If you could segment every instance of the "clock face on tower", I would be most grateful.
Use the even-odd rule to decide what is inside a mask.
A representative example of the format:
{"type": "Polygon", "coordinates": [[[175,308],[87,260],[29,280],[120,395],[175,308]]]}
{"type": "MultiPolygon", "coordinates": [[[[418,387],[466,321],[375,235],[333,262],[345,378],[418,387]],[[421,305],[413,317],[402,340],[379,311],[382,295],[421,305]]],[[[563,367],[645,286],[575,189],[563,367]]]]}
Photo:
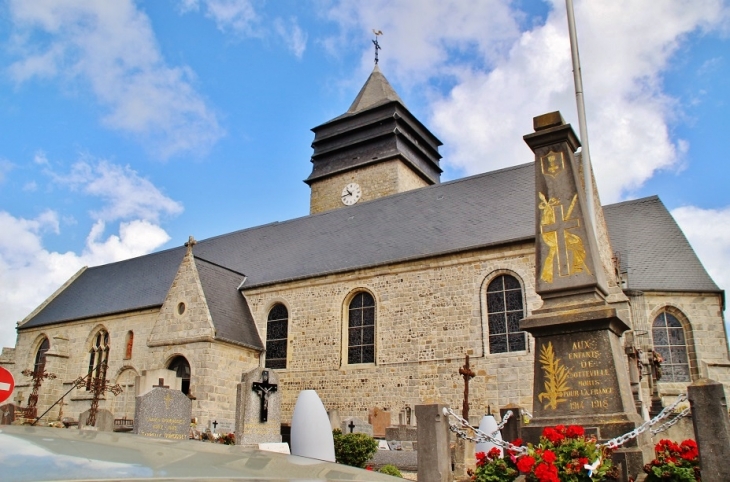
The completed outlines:
{"type": "Polygon", "coordinates": [[[342,190],[341,199],[344,204],[349,206],[355,204],[361,198],[362,192],[360,186],[356,183],[353,182],[346,185],[342,190]]]}

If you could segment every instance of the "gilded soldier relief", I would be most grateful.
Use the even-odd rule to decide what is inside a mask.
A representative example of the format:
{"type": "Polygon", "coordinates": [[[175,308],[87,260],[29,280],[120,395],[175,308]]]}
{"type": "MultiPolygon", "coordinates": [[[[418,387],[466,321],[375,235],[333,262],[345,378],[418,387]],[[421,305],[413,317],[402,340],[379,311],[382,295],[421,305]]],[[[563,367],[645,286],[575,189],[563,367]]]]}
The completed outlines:
{"type": "Polygon", "coordinates": [[[582,238],[577,234],[569,230],[581,227],[580,218],[573,218],[573,212],[578,199],[577,194],[574,195],[566,212],[562,203],[556,198],[552,197],[548,199],[541,191],[539,195],[540,200],[538,207],[541,212],[540,230],[542,239],[549,249],[542,266],[540,278],[547,283],[553,283],[556,265],[559,276],[564,277],[584,272],[591,273],[585,262],[587,256],[582,238]]]}
{"type": "Polygon", "coordinates": [[[556,356],[551,341],[541,346],[539,362],[543,371],[544,381],[544,391],[538,394],[538,401],[545,403],[544,408],[550,408],[556,410],[559,403],[567,401],[563,396],[570,388],[567,383],[569,377],[570,371],[556,356]]]}

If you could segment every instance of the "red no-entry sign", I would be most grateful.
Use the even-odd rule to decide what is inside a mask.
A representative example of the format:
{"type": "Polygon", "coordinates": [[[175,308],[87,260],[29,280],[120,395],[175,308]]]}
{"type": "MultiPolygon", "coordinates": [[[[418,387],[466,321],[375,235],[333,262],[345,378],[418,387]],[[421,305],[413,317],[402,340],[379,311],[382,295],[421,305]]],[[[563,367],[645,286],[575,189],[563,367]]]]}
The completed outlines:
{"type": "Polygon", "coordinates": [[[8,399],[9,399],[14,389],[15,383],[14,379],[12,375],[6,368],[0,367],[0,404],[8,399]]]}

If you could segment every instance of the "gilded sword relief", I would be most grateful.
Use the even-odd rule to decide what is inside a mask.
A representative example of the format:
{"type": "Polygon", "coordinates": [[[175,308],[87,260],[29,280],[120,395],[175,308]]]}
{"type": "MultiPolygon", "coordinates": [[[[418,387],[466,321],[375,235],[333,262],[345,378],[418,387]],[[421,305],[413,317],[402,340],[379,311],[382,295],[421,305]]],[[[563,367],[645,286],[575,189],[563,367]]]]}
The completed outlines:
{"type": "Polygon", "coordinates": [[[543,193],[538,193],[540,200],[538,207],[541,212],[540,230],[542,239],[549,249],[544,261],[540,278],[547,283],[552,283],[554,279],[555,268],[557,264],[559,276],[568,276],[585,271],[590,274],[589,270],[585,263],[586,253],[582,238],[569,230],[580,228],[580,219],[572,217],[577,201],[577,193],[573,196],[568,210],[564,213],[564,205],[556,198],[552,197],[548,199],[543,193]]]}
{"type": "Polygon", "coordinates": [[[545,409],[550,408],[556,410],[559,403],[567,401],[567,398],[561,398],[570,388],[567,383],[570,371],[556,356],[551,342],[545,343],[541,347],[539,360],[543,371],[544,379],[544,392],[538,393],[538,400],[541,402],[547,401],[544,406],[545,409]]]}

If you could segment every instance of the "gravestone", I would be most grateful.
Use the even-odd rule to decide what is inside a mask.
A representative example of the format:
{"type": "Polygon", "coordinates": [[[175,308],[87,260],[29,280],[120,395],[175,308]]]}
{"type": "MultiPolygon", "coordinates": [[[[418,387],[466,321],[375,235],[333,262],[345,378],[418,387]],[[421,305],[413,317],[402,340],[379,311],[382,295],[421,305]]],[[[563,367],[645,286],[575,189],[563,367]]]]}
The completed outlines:
{"type": "Polygon", "coordinates": [[[329,411],[328,412],[328,416],[332,430],[340,428],[341,424],[341,419],[339,415],[339,413],[337,409],[333,409],[329,411]]]}
{"type": "Polygon", "coordinates": [[[386,430],[391,424],[391,417],[390,412],[376,407],[372,409],[369,413],[369,422],[372,426],[373,437],[386,437],[386,430]]]}
{"type": "Polygon", "coordinates": [[[171,389],[164,385],[164,380],[160,379],[158,385],[150,391],[136,398],[133,433],[149,437],[185,440],[189,438],[192,415],[192,401],[179,390],[171,389]]]}
{"type": "Polygon", "coordinates": [[[135,383],[134,388],[136,397],[146,394],[159,384],[159,379],[162,378],[170,389],[181,390],[182,384],[182,378],[177,377],[175,371],[162,368],[163,369],[143,370],[140,375],[135,377],[135,383]]]}
{"type": "Polygon", "coordinates": [[[242,375],[242,381],[237,386],[235,434],[237,445],[248,445],[264,443],[281,443],[281,393],[278,389],[278,376],[273,370],[258,367],[242,375]]]}
{"type": "Polygon", "coordinates": [[[413,426],[403,425],[393,426],[386,428],[386,440],[411,441],[417,441],[417,427],[413,426]]]}
{"type": "MultiPolygon", "coordinates": [[[[109,410],[103,409],[98,409],[96,415],[96,421],[94,426],[97,431],[113,432],[114,428],[114,416],[109,410]]],[[[78,424],[78,429],[88,429],[87,421],[88,421],[90,410],[86,410],[80,414],[78,424]]]]}
{"type": "Polygon", "coordinates": [[[11,403],[1,406],[0,407],[0,425],[10,425],[15,419],[15,405],[11,403]]]}
{"type": "Polygon", "coordinates": [[[352,433],[363,433],[370,436],[373,436],[373,426],[370,424],[365,422],[361,419],[357,417],[347,417],[342,420],[340,428],[343,434],[352,433]]]}
{"type": "MultiPolygon", "coordinates": [[[[595,201],[586,199],[574,153],[581,144],[570,125],[565,124],[559,111],[534,118],[535,133],[523,137],[535,154],[536,218],[536,270],[535,289],[544,302],[542,306],[520,322],[520,328],[535,336],[533,420],[521,430],[527,442],[537,442],[544,426],[576,424],[596,431],[600,440],[606,440],[627,433],[643,422],[636,412],[628,377],[628,369],[620,337],[629,328],[620,313],[628,312],[626,304],[610,304],[606,301],[607,291],[606,272],[599,256],[600,246],[588,213],[588,203],[595,201]]],[[[642,449],[650,456],[652,450],[645,435],[628,443],[616,453],[613,461],[622,463],[624,478],[641,472],[643,464],[642,449]]]]}

